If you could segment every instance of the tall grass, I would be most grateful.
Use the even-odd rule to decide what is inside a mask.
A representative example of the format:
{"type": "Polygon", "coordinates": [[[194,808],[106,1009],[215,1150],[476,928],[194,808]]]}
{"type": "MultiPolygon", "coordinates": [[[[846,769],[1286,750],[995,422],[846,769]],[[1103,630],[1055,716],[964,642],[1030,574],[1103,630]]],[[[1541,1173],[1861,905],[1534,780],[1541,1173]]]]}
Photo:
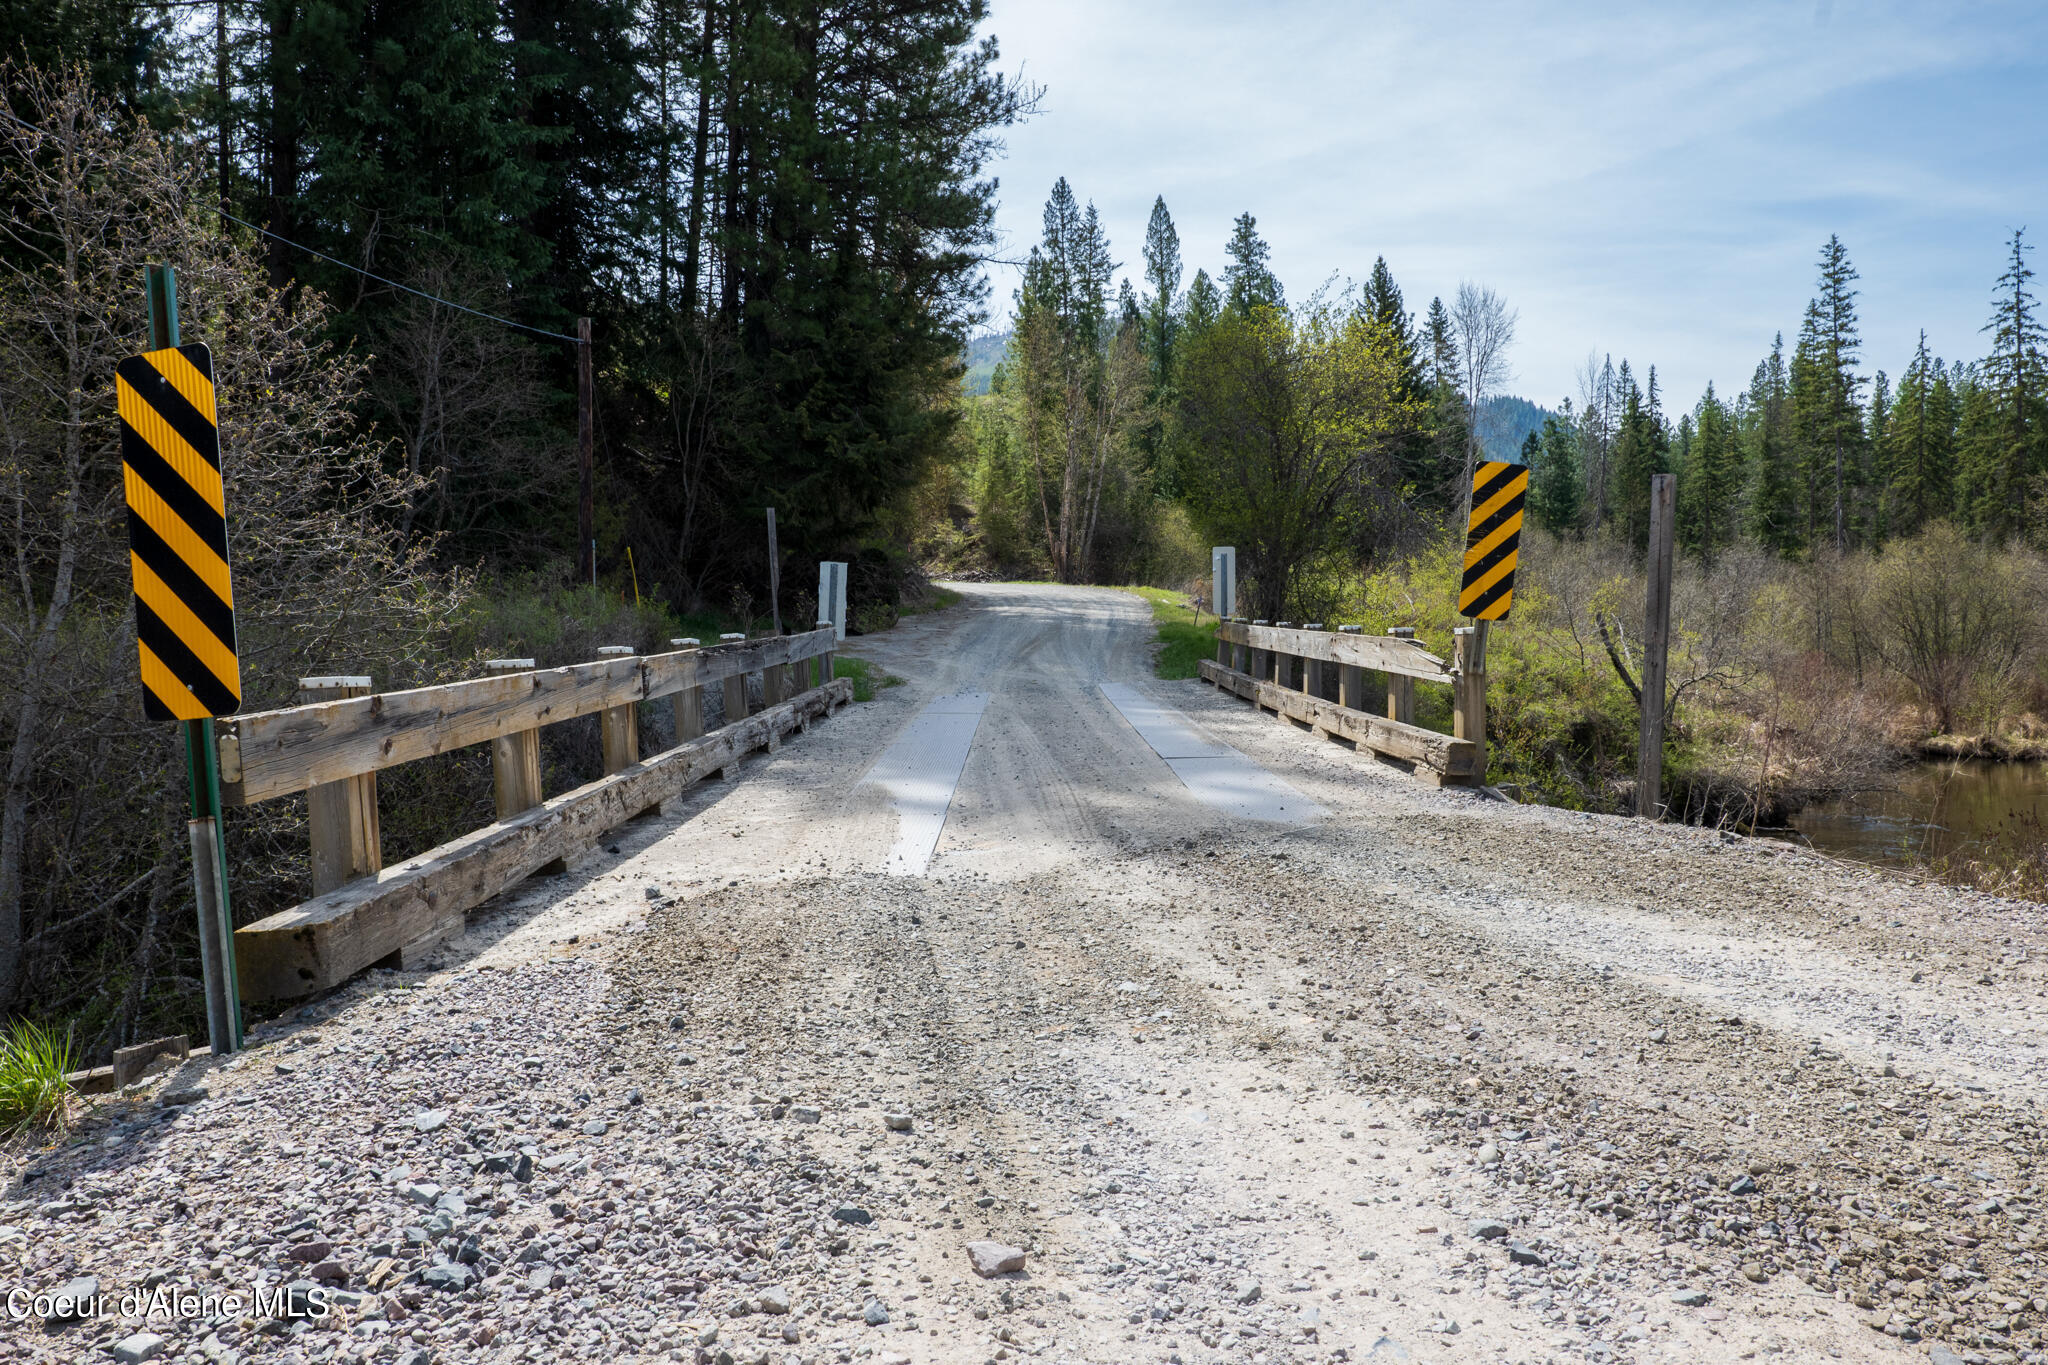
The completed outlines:
{"type": "Polygon", "coordinates": [[[70,1092],[67,1076],[75,1069],[76,1059],[71,1039],[26,1020],[17,1020],[0,1043],[0,1133],[10,1135],[32,1128],[61,1128],[67,1122],[70,1092]]]}

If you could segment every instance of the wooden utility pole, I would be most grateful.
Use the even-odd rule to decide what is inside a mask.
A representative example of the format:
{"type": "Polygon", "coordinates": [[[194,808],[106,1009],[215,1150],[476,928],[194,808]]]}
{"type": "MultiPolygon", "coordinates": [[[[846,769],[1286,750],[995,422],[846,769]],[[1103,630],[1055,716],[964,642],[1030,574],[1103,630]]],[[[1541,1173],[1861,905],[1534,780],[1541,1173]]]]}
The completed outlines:
{"type": "Polygon", "coordinates": [[[1646,644],[1641,690],[1641,713],[1635,813],[1646,818],[1657,819],[1660,807],[1662,753],[1670,619],[1670,601],[1675,519],[1675,475],[1658,473],[1651,478],[1649,537],[1647,559],[1646,644]]]}
{"type": "Polygon", "coordinates": [[[782,627],[779,611],[779,554],[775,508],[769,507],[766,512],[768,559],[768,574],[770,591],[773,634],[782,635],[782,627]]]}
{"type": "Polygon", "coordinates": [[[579,581],[595,586],[596,578],[594,515],[594,469],[593,366],[590,318],[585,317],[577,321],[578,357],[578,425],[579,517],[578,524],[579,546],[579,581]]]}

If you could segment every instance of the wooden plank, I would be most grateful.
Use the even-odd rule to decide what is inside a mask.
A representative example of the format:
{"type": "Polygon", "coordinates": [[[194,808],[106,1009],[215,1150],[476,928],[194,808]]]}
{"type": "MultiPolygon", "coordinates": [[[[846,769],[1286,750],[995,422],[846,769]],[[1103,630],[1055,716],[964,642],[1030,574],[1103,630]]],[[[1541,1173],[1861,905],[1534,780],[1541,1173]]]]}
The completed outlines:
{"type": "Polygon", "coordinates": [[[1259,705],[1386,756],[1406,761],[1461,782],[1469,781],[1478,757],[1478,747],[1469,741],[1360,712],[1218,666],[1206,659],[1197,662],[1201,677],[1259,705]]]}
{"type": "Polygon", "coordinates": [[[742,755],[851,700],[851,682],[843,680],[679,746],[364,879],[238,930],[235,939],[242,996],[251,1001],[294,999],[333,987],[364,968],[393,957],[415,954],[460,930],[466,912],[552,862],[577,855],[602,840],[610,829],[650,806],[672,798],[712,772],[734,765],[742,755]]]}
{"type": "MultiPolygon", "coordinates": [[[[497,817],[501,820],[538,805],[544,799],[539,759],[539,728],[535,727],[492,739],[494,804],[497,817]]],[[[533,671],[534,659],[493,659],[485,662],[486,673],[497,676],[533,671]]]]}
{"type": "MultiPolygon", "coordinates": [[[[729,725],[748,716],[748,699],[747,678],[745,673],[727,675],[723,681],[723,703],[725,724],[729,725]]],[[[746,638],[742,633],[721,634],[721,646],[730,648],[738,646],[746,638]]],[[[776,641],[772,638],[764,643],[772,644],[776,641]]]]}
{"type": "Polygon", "coordinates": [[[834,648],[827,632],[805,634],[634,659],[611,660],[486,678],[222,719],[215,723],[225,805],[246,805],[304,790],[313,785],[405,763],[518,732],[759,670],[766,661],[787,661],[796,650],[808,658],[834,648]]]}
{"type": "MultiPolygon", "coordinates": [[[[639,761],[638,701],[629,701],[600,711],[600,735],[603,770],[608,775],[619,772],[639,761]]],[[[612,660],[636,658],[638,653],[631,646],[604,646],[597,650],[601,658],[612,660]]]]}
{"type": "MultiPolygon", "coordinates": [[[[674,722],[677,741],[681,743],[699,737],[704,733],[702,721],[702,686],[691,686],[675,690],[671,695],[674,722]]],[[[694,651],[700,647],[700,642],[695,636],[670,639],[671,646],[681,651],[694,651]]]]}
{"type": "MultiPolygon", "coordinates": [[[[1390,719],[1406,724],[1414,723],[1414,683],[1412,678],[1394,675],[1388,677],[1387,700],[1387,714],[1390,719]]],[[[1389,628],[1388,635],[1396,638],[1412,639],[1415,633],[1412,627],[1389,628]]]]}
{"type": "MultiPolygon", "coordinates": [[[[383,865],[375,773],[364,773],[312,786],[308,791],[309,832],[312,892],[319,896],[359,877],[376,872],[383,865]]],[[[325,676],[299,679],[297,701],[305,705],[370,695],[373,680],[368,676],[325,676]]]]}
{"type": "Polygon", "coordinates": [[[1347,664],[1442,683],[1450,682],[1451,665],[1411,639],[1281,629],[1263,625],[1231,622],[1219,628],[1219,635],[1258,651],[1270,651],[1339,664],[1347,664]]]}

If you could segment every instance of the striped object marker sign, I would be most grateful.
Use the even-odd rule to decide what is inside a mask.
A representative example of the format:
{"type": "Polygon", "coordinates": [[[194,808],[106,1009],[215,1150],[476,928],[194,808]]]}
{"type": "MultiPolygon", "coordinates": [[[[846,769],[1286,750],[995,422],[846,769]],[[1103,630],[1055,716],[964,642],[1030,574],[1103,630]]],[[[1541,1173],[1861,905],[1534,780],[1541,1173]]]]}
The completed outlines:
{"type": "Polygon", "coordinates": [[[1514,577],[1530,470],[1527,465],[1487,461],[1476,468],[1458,611],[1466,617],[1486,621],[1506,618],[1512,606],[1514,577]]]}
{"type": "Polygon", "coordinates": [[[241,698],[212,361],[205,344],[159,349],[126,358],[117,367],[116,380],[140,663],[146,715],[157,720],[194,720],[235,714],[241,698]]]}

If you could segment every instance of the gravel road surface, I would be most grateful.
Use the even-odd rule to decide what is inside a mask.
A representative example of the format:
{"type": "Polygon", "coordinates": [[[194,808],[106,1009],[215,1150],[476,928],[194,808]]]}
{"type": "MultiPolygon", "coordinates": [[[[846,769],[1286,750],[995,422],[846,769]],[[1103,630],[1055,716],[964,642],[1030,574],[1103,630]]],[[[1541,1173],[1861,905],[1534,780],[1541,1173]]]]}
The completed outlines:
{"type": "Polygon", "coordinates": [[[847,647],[906,680],[618,834],[616,844],[490,905],[432,971],[374,973],[259,1030],[253,1050],[220,1064],[197,1060],[98,1111],[63,1145],[14,1149],[0,1211],[0,1359],[257,1361],[956,1362],[2039,1361],[2048,1300],[2041,1198],[2048,1006],[2039,907],[1926,885],[1763,842],[1426,789],[1403,772],[1200,685],[1153,680],[1147,606],[1105,590],[963,584],[961,604],[847,647]],[[1218,763],[1241,763],[1262,800],[1309,803],[1266,822],[1179,773],[1124,715],[1218,763]],[[933,704],[932,734],[970,733],[964,763],[878,763],[933,704]],[[935,802],[945,817],[920,873],[902,841],[935,802]],[[98,1313],[58,1322],[48,1298],[70,1285],[99,1292],[98,1313]]]}

